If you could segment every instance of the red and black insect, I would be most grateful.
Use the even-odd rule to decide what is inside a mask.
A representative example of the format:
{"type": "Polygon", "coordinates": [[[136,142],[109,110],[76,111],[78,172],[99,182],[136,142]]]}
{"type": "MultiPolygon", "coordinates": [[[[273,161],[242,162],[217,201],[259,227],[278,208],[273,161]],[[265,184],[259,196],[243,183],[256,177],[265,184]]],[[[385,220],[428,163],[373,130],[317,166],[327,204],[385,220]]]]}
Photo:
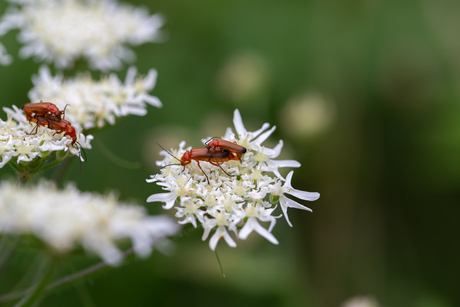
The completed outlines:
{"type": "Polygon", "coordinates": [[[61,120],[61,119],[65,118],[65,111],[67,104],[63,111],[59,110],[57,106],[50,102],[45,102],[41,101],[38,103],[27,103],[21,106],[21,109],[24,110],[26,117],[28,121],[32,121],[32,118],[42,117],[49,118],[53,118],[57,120],[61,120]]]}
{"type": "Polygon", "coordinates": [[[237,144],[236,142],[232,142],[220,139],[221,138],[210,138],[205,144],[208,151],[213,153],[221,151],[228,151],[230,157],[231,155],[233,161],[234,160],[240,160],[241,162],[242,155],[247,152],[246,148],[242,146],[237,144]]]}
{"type": "MultiPolygon", "coordinates": [[[[75,129],[70,122],[64,119],[58,119],[53,117],[35,116],[29,121],[37,123],[36,125],[29,134],[36,134],[38,131],[38,127],[43,126],[56,131],[53,135],[65,132],[63,136],[69,136],[72,140],[71,145],[77,147],[83,154],[84,160],[87,160],[86,154],[81,145],[77,140],[76,132],[75,129]]],[[[81,158],[80,160],[80,172],[81,170],[81,158]]]]}
{"type": "Polygon", "coordinates": [[[200,165],[200,161],[208,162],[213,165],[218,166],[227,176],[232,176],[225,171],[222,167],[220,163],[225,162],[232,160],[238,160],[238,157],[231,154],[228,150],[220,151],[214,151],[210,152],[208,148],[193,148],[185,152],[180,159],[177,158],[168,151],[158,144],[160,147],[173,157],[181,163],[179,164],[171,164],[163,166],[160,170],[165,167],[172,165],[182,165],[185,171],[185,166],[189,164],[194,160],[196,161],[199,167],[203,173],[206,177],[209,184],[209,179],[208,177],[200,165]]]}
{"type": "Polygon", "coordinates": [[[64,119],[59,120],[52,117],[35,116],[31,118],[30,122],[34,122],[37,124],[32,130],[30,134],[36,134],[38,130],[38,126],[40,125],[56,131],[55,134],[59,134],[60,133],[65,132],[64,136],[70,136],[72,140],[71,146],[78,143],[76,134],[75,129],[70,122],[64,119]]]}

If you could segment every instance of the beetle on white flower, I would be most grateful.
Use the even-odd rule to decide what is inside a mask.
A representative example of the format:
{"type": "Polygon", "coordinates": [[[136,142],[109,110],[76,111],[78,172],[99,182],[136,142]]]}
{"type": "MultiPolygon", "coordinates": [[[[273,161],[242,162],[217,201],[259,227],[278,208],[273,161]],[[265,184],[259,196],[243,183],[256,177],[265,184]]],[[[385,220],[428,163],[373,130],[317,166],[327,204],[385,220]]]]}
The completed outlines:
{"type": "MultiPolygon", "coordinates": [[[[236,135],[229,127],[222,139],[230,142],[234,142],[246,148],[247,152],[242,156],[241,160],[221,164],[231,176],[227,175],[219,168],[209,163],[202,163],[201,166],[210,179],[208,183],[205,176],[197,175],[199,170],[195,161],[185,167],[178,165],[170,165],[173,158],[165,150],[159,153],[165,157],[156,164],[161,167],[169,165],[146,181],[161,186],[166,193],[152,194],[146,202],[165,202],[163,208],[168,210],[174,207],[177,211],[176,217],[181,219],[180,224],[190,223],[196,228],[200,222],[204,230],[202,240],[205,240],[214,232],[209,241],[210,250],[214,250],[222,237],[230,247],[236,247],[236,242],[229,233],[234,233],[237,239],[244,240],[254,231],[274,244],[279,244],[272,232],[278,217],[273,214],[279,204],[289,226],[292,226],[287,215],[287,208],[296,208],[311,211],[310,209],[285,196],[289,194],[303,200],[313,201],[319,198],[319,193],[315,193],[297,190],[291,186],[292,170],[285,180],[277,169],[284,167],[299,167],[300,163],[294,160],[274,160],[280,153],[283,146],[282,139],[274,149],[266,148],[261,144],[274,132],[275,128],[266,123],[257,131],[249,132],[245,129],[239,111],[235,109],[233,122],[236,130],[236,135]],[[267,222],[268,228],[263,227],[267,222]],[[275,175],[269,176],[270,172],[275,175]]],[[[189,148],[185,148],[185,142],[181,142],[177,151],[173,150],[175,156],[181,156],[189,148]]]]}
{"type": "Polygon", "coordinates": [[[139,77],[136,67],[129,67],[124,82],[118,78],[116,74],[111,74],[99,80],[93,80],[89,73],[66,79],[58,72],[54,77],[47,66],[41,66],[38,75],[31,77],[34,87],[29,93],[30,101],[51,101],[61,110],[67,105],[66,117],[75,127],[79,126],[86,130],[95,127],[102,128],[106,123],[115,124],[116,118],[130,115],[143,116],[147,114],[147,104],[158,108],[162,107],[161,101],[156,97],[148,94],[155,86],[158,72],[154,69],[150,69],[145,77],[139,77]]]}
{"type": "Polygon", "coordinates": [[[72,154],[78,156],[82,159],[80,152],[81,148],[91,148],[90,142],[93,138],[92,134],[86,136],[81,133],[77,133],[80,147],[72,146],[73,141],[70,136],[63,137],[59,135],[55,135],[55,131],[41,126],[37,127],[37,133],[33,134],[29,134],[35,123],[28,122],[22,110],[13,105],[12,109],[4,107],[3,109],[7,114],[8,118],[5,122],[0,118],[0,169],[7,163],[15,161],[15,164],[24,166],[29,162],[33,161],[37,157],[48,158],[54,152],[64,152],[68,151],[72,154]],[[10,161],[14,156],[14,160],[10,161]]]}

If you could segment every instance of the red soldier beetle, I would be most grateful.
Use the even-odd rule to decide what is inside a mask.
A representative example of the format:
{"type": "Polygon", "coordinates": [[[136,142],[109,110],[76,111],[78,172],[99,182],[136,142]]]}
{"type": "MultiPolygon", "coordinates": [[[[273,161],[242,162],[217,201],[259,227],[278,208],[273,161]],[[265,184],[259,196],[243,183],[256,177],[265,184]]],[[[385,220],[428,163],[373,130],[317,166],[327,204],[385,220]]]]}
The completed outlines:
{"type": "Polygon", "coordinates": [[[229,155],[233,157],[232,160],[241,160],[242,155],[248,150],[244,147],[239,145],[236,142],[232,142],[224,140],[219,138],[214,138],[214,137],[210,139],[209,139],[205,144],[208,150],[209,151],[213,152],[224,151],[228,151],[229,155]]]}
{"type": "Polygon", "coordinates": [[[55,134],[65,132],[64,136],[69,136],[73,139],[71,145],[77,144],[77,139],[75,129],[70,122],[64,119],[58,120],[51,117],[36,116],[32,118],[31,117],[31,121],[37,123],[33,130],[28,134],[36,134],[38,130],[38,126],[40,125],[56,131],[55,134]],[[31,132],[36,129],[35,133],[31,132]]]}
{"type": "Polygon", "coordinates": [[[220,163],[238,159],[238,157],[231,155],[229,151],[226,150],[222,151],[217,151],[209,152],[208,148],[193,148],[185,152],[180,159],[176,157],[157,143],[161,148],[174,158],[180,162],[180,164],[169,164],[162,167],[157,173],[163,168],[172,165],[181,165],[184,167],[183,171],[185,170],[185,166],[189,164],[194,160],[196,161],[199,167],[203,173],[206,177],[208,183],[209,185],[209,178],[200,165],[200,161],[208,162],[213,165],[218,167],[227,175],[231,177],[232,175],[228,174],[222,167],[220,163]]]}
{"type": "MultiPolygon", "coordinates": [[[[56,131],[53,135],[65,132],[63,136],[69,136],[72,140],[71,145],[74,146],[74,145],[82,151],[85,162],[87,158],[86,154],[81,145],[77,140],[76,132],[75,129],[70,122],[64,119],[59,120],[52,117],[35,116],[30,119],[37,124],[32,130],[30,134],[36,134],[38,131],[38,126],[40,125],[56,131]],[[36,129],[35,133],[32,132],[36,129]]],[[[80,160],[80,173],[81,171],[81,158],[80,160]]]]}
{"type": "Polygon", "coordinates": [[[26,117],[28,121],[32,121],[32,118],[42,117],[49,118],[54,118],[58,120],[65,118],[65,113],[66,105],[63,111],[59,110],[56,105],[50,102],[45,102],[41,101],[38,103],[27,103],[21,106],[21,109],[24,110],[26,117]]]}

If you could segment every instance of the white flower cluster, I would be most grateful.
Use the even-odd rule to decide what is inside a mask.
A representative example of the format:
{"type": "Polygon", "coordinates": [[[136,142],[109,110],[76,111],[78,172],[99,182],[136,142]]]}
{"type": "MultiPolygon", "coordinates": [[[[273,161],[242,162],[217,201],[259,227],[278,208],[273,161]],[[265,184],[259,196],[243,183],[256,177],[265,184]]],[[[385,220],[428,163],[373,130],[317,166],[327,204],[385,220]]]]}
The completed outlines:
{"type": "MultiPolygon", "coordinates": [[[[303,200],[313,201],[319,198],[319,193],[306,192],[294,189],[291,185],[292,170],[285,180],[277,170],[281,167],[299,167],[300,163],[293,160],[274,160],[280,153],[283,146],[282,140],[274,149],[265,148],[261,144],[273,133],[275,126],[268,130],[269,124],[265,123],[262,128],[254,132],[248,132],[244,126],[239,111],[235,109],[233,121],[236,129],[236,136],[229,127],[222,139],[233,142],[245,147],[247,151],[239,162],[234,160],[222,163],[221,167],[231,176],[226,175],[219,167],[202,161],[201,166],[209,178],[209,183],[195,161],[185,167],[179,165],[177,160],[164,151],[160,153],[165,157],[163,161],[156,162],[158,166],[165,166],[159,174],[151,176],[146,182],[154,182],[168,192],[151,195],[146,201],[151,202],[165,202],[164,209],[177,208],[176,217],[181,219],[180,224],[191,223],[195,228],[200,222],[204,229],[203,240],[207,239],[212,230],[216,230],[209,241],[210,248],[214,251],[220,238],[224,238],[229,246],[235,247],[236,243],[227,231],[233,232],[238,239],[246,239],[251,232],[255,231],[275,245],[279,243],[271,232],[279,216],[274,216],[273,212],[279,204],[289,225],[293,226],[288,219],[287,208],[294,208],[311,211],[312,210],[285,196],[289,194],[303,200]],[[259,222],[265,222],[270,223],[268,229],[264,228],[259,222]],[[270,172],[277,176],[269,176],[270,172]]],[[[178,151],[171,153],[179,160],[184,153],[185,142],[182,142],[178,151]]]]}
{"type": "Polygon", "coordinates": [[[9,65],[12,61],[12,57],[9,55],[8,55],[6,50],[4,46],[0,42],[0,64],[5,65],[9,65]]]}
{"type": "Polygon", "coordinates": [[[84,135],[76,131],[77,140],[80,146],[72,146],[72,138],[68,136],[62,137],[64,133],[55,135],[56,131],[42,126],[38,127],[37,133],[33,134],[29,134],[35,126],[35,123],[28,122],[22,110],[13,105],[13,110],[5,107],[2,109],[7,113],[8,117],[7,121],[0,120],[0,169],[14,157],[17,163],[24,162],[31,162],[36,156],[43,157],[49,155],[50,152],[63,150],[65,151],[70,150],[70,153],[78,156],[82,159],[80,152],[81,148],[91,148],[90,142],[94,137],[91,135],[84,135]]]}
{"type": "Polygon", "coordinates": [[[115,0],[36,0],[16,1],[10,0],[13,4],[9,7],[0,22],[0,36],[12,29],[20,29],[19,40],[24,45],[20,51],[20,55],[25,58],[33,56],[48,63],[54,62],[58,68],[72,67],[75,61],[82,57],[86,58],[92,68],[105,71],[121,67],[122,61],[131,60],[136,56],[125,44],[138,45],[148,42],[158,41],[161,34],[159,30],[164,24],[163,18],[160,14],[151,15],[144,9],[121,3],[115,0]]]}
{"type": "Polygon", "coordinates": [[[174,221],[165,216],[148,216],[144,207],[118,203],[116,198],[110,195],[104,196],[79,191],[72,185],[59,192],[53,185],[43,182],[33,188],[22,188],[7,182],[1,182],[0,187],[0,233],[23,235],[32,234],[50,246],[59,253],[67,253],[81,245],[87,251],[97,254],[108,264],[117,265],[121,259],[121,253],[117,245],[118,240],[130,239],[135,253],[141,257],[147,257],[152,251],[153,244],[177,232],[179,227],[174,221]]]}
{"type": "Polygon", "coordinates": [[[116,118],[131,114],[141,116],[147,114],[146,103],[159,108],[163,106],[157,97],[148,94],[155,86],[158,72],[152,68],[144,78],[138,77],[136,67],[129,67],[124,83],[113,73],[99,81],[94,81],[89,74],[80,75],[74,78],[64,79],[62,74],[52,75],[49,69],[45,66],[41,67],[37,76],[33,76],[34,87],[29,93],[30,100],[34,102],[44,101],[53,103],[62,111],[68,103],[64,117],[76,126],[80,126],[84,129],[89,129],[96,126],[100,128],[104,126],[106,121],[113,125],[116,118]]]}

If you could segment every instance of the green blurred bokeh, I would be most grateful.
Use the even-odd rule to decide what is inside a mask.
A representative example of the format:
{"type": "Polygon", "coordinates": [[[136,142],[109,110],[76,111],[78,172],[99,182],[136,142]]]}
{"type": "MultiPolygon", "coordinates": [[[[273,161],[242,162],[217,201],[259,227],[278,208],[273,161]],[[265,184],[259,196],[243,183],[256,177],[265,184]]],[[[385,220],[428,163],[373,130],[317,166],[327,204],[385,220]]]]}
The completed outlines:
{"type": "MultiPolygon", "coordinates": [[[[156,142],[170,148],[185,139],[190,146],[200,147],[202,137],[223,135],[227,126],[231,126],[234,108],[239,109],[248,130],[256,130],[266,121],[278,127],[267,144],[274,145],[281,138],[285,143],[283,159],[297,159],[303,166],[294,172],[293,186],[301,190],[321,192],[321,199],[312,203],[302,202],[313,209],[314,213],[291,210],[292,229],[280,218],[273,232],[281,243],[277,247],[255,234],[232,250],[220,242],[218,250],[227,277],[222,279],[215,256],[201,239],[202,229],[194,230],[175,240],[176,248],[171,257],[156,253],[147,260],[137,260],[120,268],[108,271],[84,284],[73,285],[47,297],[40,306],[338,306],[349,297],[371,294],[382,306],[460,306],[459,226],[460,206],[460,38],[460,2],[447,0],[433,1],[304,1],[298,0],[276,1],[191,1],[172,0],[168,1],[130,1],[135,5],[144,5],[151,13],[160,12],[168,19],[164,29],[169,39],[161,44],[147,44],[134,48],[138,58],[134,64],[145,75],[151,67],[160,73],[153,93],[165,104],[161,110],[149,106],[147,116],[130,118],[97,134],[79,177],[79,164],[74,162],[66,177],[84,191],[118,190],[121,198],[146,206],[151,213],[162,213],[161,203],[145,203],[148,196],[161,190],[144,180],[157,171],[154,161],[159,157],[156,142]],[[125,169],[111,162],[97,144],[102,144],[123,159],[141,162],[140,169],[125,169]]],[[[31,76],[37,73],[40,64],[31,59],[18,60],[17,32],[11,32],[1,40],[15,59],[11,66],[0,66],[1,105],[10,107],[28,102],[27,93],[32,88],[31,76]]],[[[2,179],[12,176],[12,170],[6,167],[0,170],[2,179]]],[[[0,289],[7,289],[8,281],[0,276],[0,289]]],[[[124,79],[128,65],[118,75],[124,79]]],[[[8,6],[1,2],[0,13],[8,6]]]]}

